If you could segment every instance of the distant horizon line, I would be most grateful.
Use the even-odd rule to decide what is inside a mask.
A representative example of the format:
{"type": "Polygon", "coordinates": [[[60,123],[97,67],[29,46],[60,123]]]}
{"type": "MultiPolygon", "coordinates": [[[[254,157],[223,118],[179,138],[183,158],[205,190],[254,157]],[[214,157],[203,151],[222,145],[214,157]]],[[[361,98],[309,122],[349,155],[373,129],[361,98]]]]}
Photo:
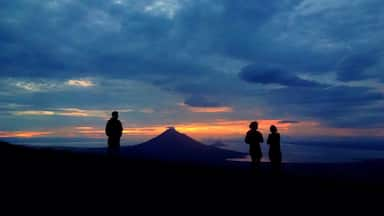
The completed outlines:
{"type": "MultiPolygon", "coordinates": [[[[356,141],[356,138],[364,139],[364,141],[384,141],[384,136],[378,136],[374,137],[368,136],[296,136],[284,135],[284,140],[293,141],[316,141],[312,139],[316,139],[319,141],[323,141],[327,139],[338,140],[350,140],[356,142],[364,142],[362,141],[356,141]]],[[[106,136],[100,137],[75,136],[45,136],[23,137],[13,137],[9,136],[7,137],[0,137],[0,141],[5,141],[8,139],[20,140],[47,139],[78,139],[99,140],[106,140],[107,138],[106,136]]],[[[195,139],[201,140],[224,141],[237,140],[241,140],[245,137],[239,136],[235,136],[233,137],[200,137],[195,139]]],[[[141,136],[135,135],[137,136],[124,136],[120,139],[125,140],[142,140],[139,138],[147,139],[151,139],[157,136],[141,136]]],[[[186,135],[192,138],[196,138],[187,134],[186,135]]],[[[263,134],[264,137],[268,134],[263,134]]]]}

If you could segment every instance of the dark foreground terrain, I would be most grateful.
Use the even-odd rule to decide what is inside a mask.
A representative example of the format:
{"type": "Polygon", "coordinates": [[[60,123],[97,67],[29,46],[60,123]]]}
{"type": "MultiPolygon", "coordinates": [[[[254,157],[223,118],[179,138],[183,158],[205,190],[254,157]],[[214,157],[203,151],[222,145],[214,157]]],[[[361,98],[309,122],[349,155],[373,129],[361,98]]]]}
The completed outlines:
{"type": "MultiPolygon", "coordinates": [[[[359,213],[380,212],[384,193],[383,186],[380,181],[349,181],[340,168],[340,178],[328,177],[326,167],[310,167],[306,165],[302,168],[287,165],[280,175],[271,174],[268,164],[264,164],[261,170],[257,173],[250,170],[247,166],[234,164],[222,166],[204,165],[198,165],[123,158],[112,158],[105,155],[101,155],[44,149],[37,149],[0,143],[1,185],[1,211],[9,207],[13,211],[25,211],[29,212],[53,210],[51,214],[67,211],[79,213],[78,208],[91,212],[105,211],[110,212],[118,211],[127,214],[135,212],[156,214],[171,213],[180,215],[189,214],[218,214],[222,212],[240,215],[243,211],[257,215],[263,212],[270,213],[302,213],[310,215],[316,214],[359,213]]],[[[329,174],[335,176],[335,170],[329,174]]]]}

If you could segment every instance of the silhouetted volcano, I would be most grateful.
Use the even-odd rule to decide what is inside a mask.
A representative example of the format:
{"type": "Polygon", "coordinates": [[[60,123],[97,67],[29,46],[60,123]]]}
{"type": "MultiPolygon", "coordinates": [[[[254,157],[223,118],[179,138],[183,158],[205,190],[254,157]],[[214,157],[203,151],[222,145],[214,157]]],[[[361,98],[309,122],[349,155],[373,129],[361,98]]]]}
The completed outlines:
{"type": "Polygon", "coordinates": [[[212,146],[208,146],[201,143],[193,139],[188,136],[177,131],[175,128],[171,127],[164,132],[158,136],[148,141],[141,144],[124,149],[124,152],[138,156],[149,157],[153,159],[178,160],[187,161],[223,161],[229,158],[236,158],[245,156],[243,153],[222,149],[212,146]]]}

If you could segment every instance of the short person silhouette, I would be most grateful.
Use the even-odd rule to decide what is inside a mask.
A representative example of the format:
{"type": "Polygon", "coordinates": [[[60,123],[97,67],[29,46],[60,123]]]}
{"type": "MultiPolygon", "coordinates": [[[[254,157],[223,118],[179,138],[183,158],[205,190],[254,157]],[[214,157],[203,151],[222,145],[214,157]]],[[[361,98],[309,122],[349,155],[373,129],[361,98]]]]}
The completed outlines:
{"type": "Polygon", "coordinates": [[[123,129],[121,122],[118,119],[118,112],[113,110],[111,119],[107,122],[105,130],[106,134],[108,137],[108,152],[111,153],[118,153],[120,149],[120,139],[122,135],[123,129]]]}
{"type": "Polygon", "coordinates": [[[258,168],[262,157],[262,153],[261,149],[260,144],[264,142],[262,134],[257,130],[258,128],[258,122],[254,121],[255,122],[251,122],[249,126],[250,130],[247,133],[245,139],[245,143],[249,144],[249,151],[252,161],[252,165],[254,168],[258,168]]]}
{"type": "Polygon", "coordinates": [[[279,134],[276,126],[272,125],[270,128],[270,132],[271,132],[268,137],[267,143],[269,146],[269,158],[271,162],[272,166],[272,168],[276,171],[280,170],[282,158],[281,150],[280,145],[280,134],[279,134]]]}

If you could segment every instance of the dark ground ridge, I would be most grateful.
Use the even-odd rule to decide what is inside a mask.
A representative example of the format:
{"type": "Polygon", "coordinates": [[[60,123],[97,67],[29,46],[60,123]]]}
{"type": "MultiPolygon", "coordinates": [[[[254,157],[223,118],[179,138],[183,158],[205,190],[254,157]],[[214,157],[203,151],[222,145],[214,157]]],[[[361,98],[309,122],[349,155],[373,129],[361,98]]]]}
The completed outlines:
{"type": "MultiPolygon", "coordinates": [[[[127,208],[135,208],[139,206],[153,206],[149,208],[139,208],[144,211],[152,211],[159,208],[163,210],[174,210],[176,206],[194,210],[206,208],[222,210],[228,208],[242,210],[250,210],[268,206],[285,206],[294,210],[307,208],[320,210],[331,209],[337,209],[341,211],[353,211],[359,209],[366,212],[380,207],[384,189],[382,181],[371,181],[348,179],[341,171],[345,169],[340,167],[340,172],[330,165],[290,164],[285,165],[281,174],[277,175],[272,172],[268,163],[264,163],[258,173],[251,170],[247,164],[239,163],[230,163],[222,166],[182,162],[151,160],[147,159],[119,157],[110,157],[105,155],[75,152],[45,148],[32,148],[4,143],[0,143],[0,152],[2,196],[10,203],[29,204],[37,202],[46,205],[51,202],[73,208],[75,202],[85,205],[101,202],[105,204],[111,202],[116,204],[122,201],[127,208]]],[[[377,168],[382,161],[371,161],[352,166],[351,169],[357,169],[361,166],[378,172],[377,168]]],[[[381,176],[380,172],[373,176],[381,176]]],[[[272,208],[278,212],[280,208],[272,208]]]]}

